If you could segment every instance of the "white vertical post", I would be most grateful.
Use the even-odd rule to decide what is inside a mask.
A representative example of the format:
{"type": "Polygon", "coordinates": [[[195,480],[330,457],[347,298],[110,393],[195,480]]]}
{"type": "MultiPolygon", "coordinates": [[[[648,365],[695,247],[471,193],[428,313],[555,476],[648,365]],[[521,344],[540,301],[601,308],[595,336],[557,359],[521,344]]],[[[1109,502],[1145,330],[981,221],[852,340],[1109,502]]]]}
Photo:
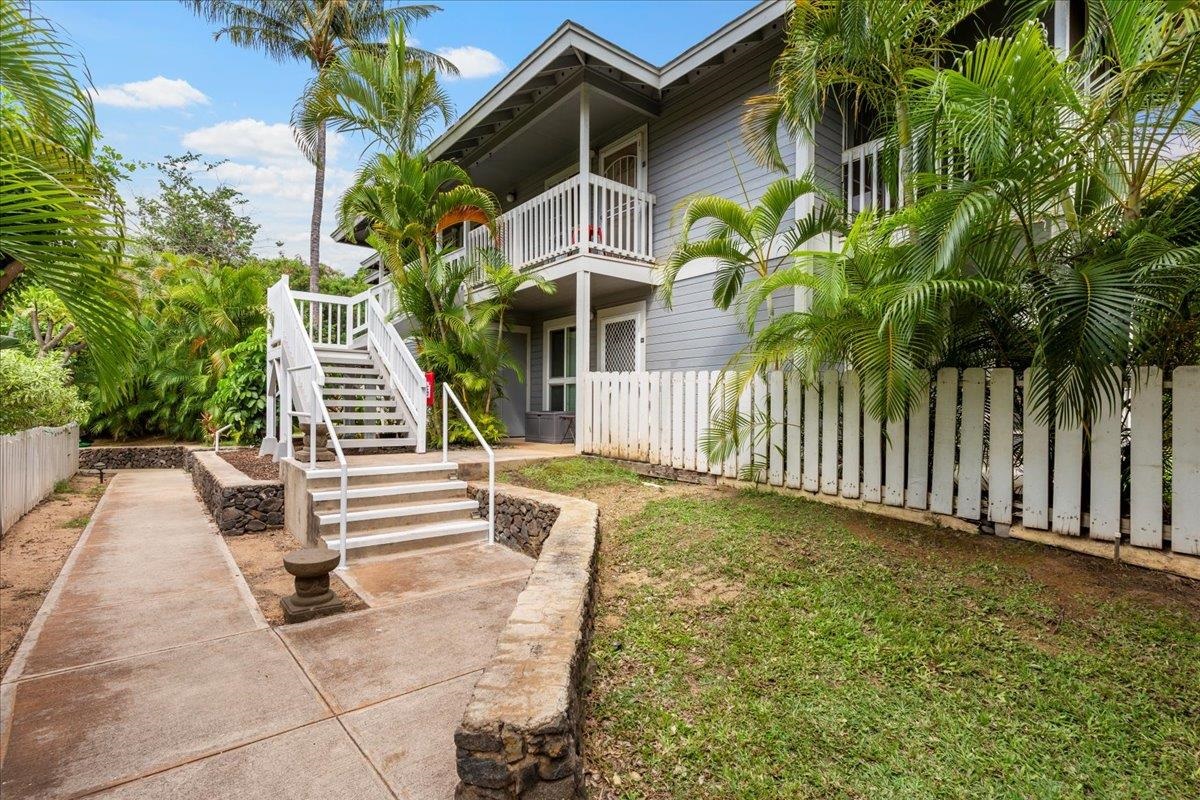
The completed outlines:
{"type": "Polygon", "coordinates": [[[952,367],[938,370],[934,430],[934,447],[930,510],[942,514],[953,514],[957,409],[958,405],[958,371],[952,367]]]}
{"type": "Polygon", "coordinates": [[[994,522],[1008,524],[1012,522],[1013,456],[1013,427],[1014,375],[1011,369],[1000,368],[992,370],[989,381],[990,415],[989,429],[988,518],[994,522]]]}
{"type": "Polygon", "coordinates": [[[684,468],[692,471],[696,471],[697,459],[697,416],[696,412],[697,398],[697,373],[693,371],[687,371],[684,375],[684,468]]]}
{"type": "Polygon", "coordinates": [[[1177,367],[1173,373],[1172,433],[1173,463],[1172,520],[1171,544],[1173,553],[1200,556],[1200,366],[1177,367]]]}
{"type": "Polygon", "coordinates": [[[805,385],[804,402],[804,428],[802,486],[804,490],[816,493],[819,489],[820,419],[820,401],[819,384],[815,382],[805,385]]]}
{"type": "Polygon", "coordinates": [[[785,444],[786,450],[785,485],[791,488],[800,488],[801,482],[802,427],[803,421],[802,410],[803,386],[798,372],[790,370],[787,374],[786,416],[786,427],[785,444]]]}
{"type": "MultiPolygon", "coordinates": [[[[1113,403],[1101,398],[1090,429],[1090,451],[1089,538],[1104,540],[1112,540],[1120,535],[1121,511],[1121,481],[1122,475],[1121,448],[1123,397],[1119,392],[1113,403]]],[[[1122,372],[1120,367],[1112,367],[1116,378],[1123,387],[1122,372]]]]}
{"type": "Polygon", "coordinates": [[[1081,518],[1082,452],[1083,433],[1081,421],[1067,422],[1066,414],[1056,413],[1054,446],[1052,512],[1051,529],[1059,534],[1076,535],[1080,534],[1081,518]]]}
{"type": "Polygon", "coordinates": [[[707,473],[711,467],[704,442],[710,425],[710,404],[711,374],[708,370],[697,373],[696,403],[697,425],[697,439],[696,468],[698,472],[707,473]]]}
{"type": "Polygon", "coordinates": [[[886,432],[884,472],[883,502],[888,505],[901,506],[905,503],[905,419],[901,417],[888,420],[886,424],[886,432]]]}
{"type": "Polygon", "coordinates": [[[580,215],[577,239],[580,253],[586,254],[589,250],[590,239],[589,226],[591,218],[590,205],[590,107],[589,87],[585,81],[580,87],[579,110],[579,193],[580,215]]]}
{"type": "Polygon", "coordinates": [[[784,427],[785,423],[784,406],[784,373],[779,370],[772,370],[768,375],[769,389],[769,412],[770,426],[769,430],[768,475],[769,484],[782,487],[784,480],[784,427]]]}
{"type": "Polygon", "coordinates": [[[684,407],[684,372],[671,372],[672,393],[671,416],[671,432],[672,454],[671,465],[677,469],[683,469],[685,465],[685,457],[684,448],[685,444],[684,429],[685,424],[684,407]]]}
{"type": "Polygon", "coordinates": [[[929,447],[929,374],[922,371],[923,381],[909,412],[907,486],[905,499],[907,507],[918,509],[925,509],[928,503],[929,447]]]}
{"type": "Polygon", "coordinates": [[[824,494],[835,495],[838,491],[838,478],[839,376],[837,370],[827,369],[822,374],[822,405],[821,438],[824,444],[821,450],[820,478],[821,490],[824,494]]]}
{"type": "MultiPolygon", "coordinates": [[[[591,306],[590,273],[581,269],[576,275],[576,309],[575,313],[576,333],[576,420],[589,419],[590,405],[590,395],[587,390],[590,371],[590,310],[591,306]]],[[[575,453],[583,453],[583,438],[576,431],[575,453]]]]}
{"type": "MultiPolygon", "coordinates": [[[[796,143],[795,177],[801,177],[813,171],[816,162],[815,145],[815,139],[811,130],[802,130],[797,134],[796,143]]],[[[794,309],[799,312],[807,311],[811,304],[811,289],[804,287],[795,287],[794,292],[794,309]]],[[[795,215],[797,220],[804,218],[814,209],[814,196],[810,193],[799,198],[795,205],[795,215]]]]}
{"type": "Polygon", "coordinates": [[[1162,548],[1163,432],[1162,401],[1162,372],[1156,367],[1138,368],[1132,392],[1130,420],[1131,495],[1130,512],[1131,522],[1130,529],[1131,543],[1138,546],[1162,548]]]}
{"type": "Polygon", "coordinates": [[[1048,528],[1049,518],[1049,424],[1035,413],[1033,399],[1033,384],[1038,379],[1033,370],[1026,370],[1024,376],[1024,393],[1022,507],[1022,521],[1025,527],[1043,529],[1048,528]]]}
{"type": "Polygon", "coordinates": [[[857,373],[853,371],[847,371],[843,377],[843,384],[842,487],[842,496],[849,498],[858,498],[860,490],[860,474],[861,470],[860,449],[862,445],[861,435],[859,381],[857,373]]]}
{"type": "Polygon", "coordinates": [[[981,515],[981,492],[983,461],[983,438],[985,373],[980,367],[963,370],[962,385],[962,420],[960,432],[960,445],[958,475],[958,500],[956,506],[956,516],[968,519],[979,519],[981,515]]]}

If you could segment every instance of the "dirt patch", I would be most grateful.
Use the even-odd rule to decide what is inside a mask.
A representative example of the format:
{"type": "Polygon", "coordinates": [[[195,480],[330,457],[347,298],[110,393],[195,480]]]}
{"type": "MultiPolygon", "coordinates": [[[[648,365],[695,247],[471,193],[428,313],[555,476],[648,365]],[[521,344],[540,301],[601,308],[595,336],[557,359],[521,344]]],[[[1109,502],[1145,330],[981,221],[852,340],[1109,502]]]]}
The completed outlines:
{"type": "MultiPolygon", "coordinates": [[[[292,594],[294,590],[294,579],[284,568],[282,559],[285,554],[299,548],[297,542],[290,534],[280,530],[270,530],[262,532],[226,537],[225,541],[259,605],[262,612],[272,626],[284,625],[280,601],[282,597],[292,594]]],[[[365,603],[335,575],[331,575],[331,587],[341,599],[347,612],[367,608],[365,603]]]]}
{"type": "Polygon", "coordinates": [[[845,510],[837,510],[837,517],[847,530],[882,547],[890,553],[909,559],[927,562],[935,559],[957,565],[994,564],[1023,571],[1042,588],[1064,615],[1072,617],[1087,613],[1097,604],[1120,599],[1131,604],[1166,609],[1190,609],[1200,616],[1200,585],[1185,578],[1035,543],[900,522],[876,516],[845,510]]]}
{"type": "Polygon", "coordinates": [[[95,477],[78,474],[69,480],[69,491],[53,494],[28,513],[0,537],[0,676],[6,671],[20,643],[70,552],[75,545],[102,494],[102,490],[95,477]]]}
{"type": "Polygon", "coordinates": [[[269,455],[259,456],[256,450],[249,448],[245,449],[225,450],[218,453],[220,457],[252,479],[279,481],[279,464],[272,461],[269,455]]]}

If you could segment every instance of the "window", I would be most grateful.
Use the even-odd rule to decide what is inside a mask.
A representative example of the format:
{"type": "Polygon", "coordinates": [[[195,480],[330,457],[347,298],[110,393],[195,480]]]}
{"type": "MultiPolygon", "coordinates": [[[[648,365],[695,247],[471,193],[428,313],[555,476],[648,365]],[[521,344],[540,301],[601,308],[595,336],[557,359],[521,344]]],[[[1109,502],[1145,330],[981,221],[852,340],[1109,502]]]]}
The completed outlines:
{"type": "Polygon", "coordinates": [[[574,412],[576,408],[576,330],[572,318],[547,322],[545,338],[546,382],[545,406],[548,411],[574,412]]]}
{"type": "Polygon", "coordinates": [[[632,372],[642,370],[644,361],[645,323],[645,302],[633,303],[597,310],[597,341],[599,370],[607,372],[632,372]]]}

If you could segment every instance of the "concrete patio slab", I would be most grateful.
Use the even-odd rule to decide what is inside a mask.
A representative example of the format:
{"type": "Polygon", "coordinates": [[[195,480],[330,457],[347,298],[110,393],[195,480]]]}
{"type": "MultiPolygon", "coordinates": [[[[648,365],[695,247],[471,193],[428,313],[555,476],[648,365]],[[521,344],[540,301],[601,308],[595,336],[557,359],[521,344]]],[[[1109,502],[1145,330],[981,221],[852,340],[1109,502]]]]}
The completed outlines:
{"type": "Polygon", "coordinates": [[[278,629],[283,639],[337,713],[352,710],[481,669],[491,659],[498,634],[508,617],[526,580],[522,578],[509,582],[432,596],[406,603],[332,617],[278,629]]]}
{"type": "Polygon", "coordinates": [[[104,788],[326,718],[330,711],[271,630],[261,630],[206,643],[189,645],[114,662],[23,680],[11,686],[13,722],[4,755],[0,794],[6,798],[69,797],[104,788]]]}
{"type": "Polygon", "coordinates": [[[380,769],[393,792],[403,800],[430,800],[453,797],[457,779],[453,733],[461,720],[475,684],[482,672],[478,671],[343,715],[341,720],[359,746],[380,769]]]}
{"type": "Polygon", "coordinates": [[[213,797],[243,800],[329,800],[333,798],[353,798],[357,800],[389,800],[392,796],[377,773],[336,720],[330,719],[213,756],[93,795],[106,800],[208,800],[213,797]]]}
{"type": "Polygon", "coordinates": [[[180,645],[221,638],[262,628],[262,624],[237,594],[222,586],[207,590],[165,594],[151,602],[135,595],[122,603],[93,607],[74,596],[59,602],[54,613],[48,616],[26,662],[22,677],[156,651],[180,645]]]}
{"type": "Polygon", "coordinates": [[[533,559],[502,545],[475,542],[427,549],[402,554],[365,559],[351,564],[346,576],[363,599],[373,607],[392,604],[436,593],[527,577],[534,563],[533,559]]]}

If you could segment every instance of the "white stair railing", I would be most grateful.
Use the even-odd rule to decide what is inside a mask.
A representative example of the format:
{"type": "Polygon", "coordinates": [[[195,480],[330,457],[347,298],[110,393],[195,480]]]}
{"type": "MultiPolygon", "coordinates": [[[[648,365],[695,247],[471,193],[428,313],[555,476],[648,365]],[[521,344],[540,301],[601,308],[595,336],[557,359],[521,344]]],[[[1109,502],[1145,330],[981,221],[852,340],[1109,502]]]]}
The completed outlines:
{"type": "Polygon", "coordinates": [[[425,375],[375,297],[367,293],[364,303],[366,310],[366,332],[368,351],[380,363],[389,382],[402,399],[404,407],[409,418],[418,453],[425,453],[427,420],[425,401],[427,386],[425,375]]]}
{"type": "Polygon", "coordinates": [[[449,413],[449,401],[453,401],[459,412],[486,453],[488,457],[488,544],[495,544],[495,462],[494,453],[467,412],[457,396],[447,383],[442,383],[442,439],[443,463],[449,463],[449,433],[448,429],[449,413]]]}

